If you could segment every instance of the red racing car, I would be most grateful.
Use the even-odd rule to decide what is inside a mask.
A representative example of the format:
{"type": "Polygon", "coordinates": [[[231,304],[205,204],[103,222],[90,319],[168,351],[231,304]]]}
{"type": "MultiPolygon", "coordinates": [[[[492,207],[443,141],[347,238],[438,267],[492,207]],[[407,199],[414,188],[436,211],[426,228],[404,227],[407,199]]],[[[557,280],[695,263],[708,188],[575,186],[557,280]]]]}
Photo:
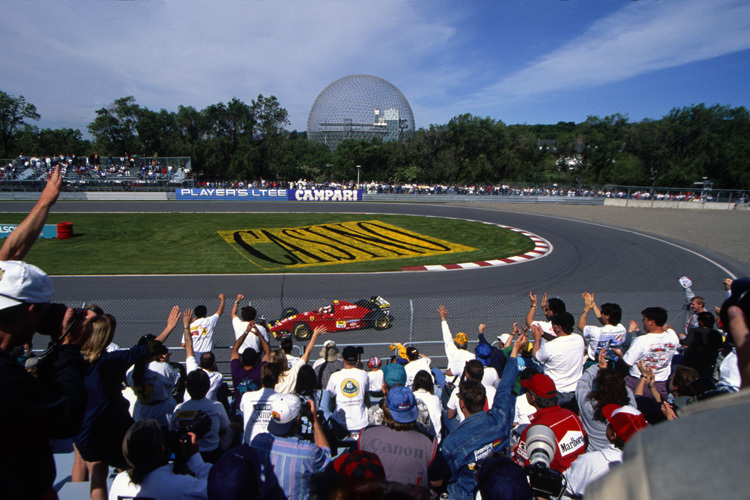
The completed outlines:
{"type": "Polygon", "coordinates": [[[282,314],[282,318],[270,324],[270,330],[278,340],[292,335],[299,341],[305,341],[311,337],[313,329],[322,325],[330,332],[371,328],[382,330],[389,328],[391,323],[390,308],[390,303],[378,296],[367,299],[363,299],[351,302],[336,300],[331,304],[312,311],[300,313],[295,308],[288,308],[282,314]]]}

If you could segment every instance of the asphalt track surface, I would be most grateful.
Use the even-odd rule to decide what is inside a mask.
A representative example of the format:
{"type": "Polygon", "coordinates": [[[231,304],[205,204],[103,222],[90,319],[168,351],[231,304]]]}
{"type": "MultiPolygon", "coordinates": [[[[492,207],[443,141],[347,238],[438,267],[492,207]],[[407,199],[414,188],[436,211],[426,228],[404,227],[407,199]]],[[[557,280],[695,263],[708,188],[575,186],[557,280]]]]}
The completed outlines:
{"type": "MultiPolygon", "coordinates": [[[[682,293],[676,279],[686,274],[693,280],[695,289],[715,305],[723,299],[721,280],[726,277],[748,275],[748,266],[712,250],[660,236],[552,215],[542,215],[525,212],[522,204],[509,210],[482,206],[471,207],[442,204],[252,202],[60,202],[53,209],[59,213],[86,212],[283,212],[296,213],[319,212],[382,213],[439,216],[484,221],[520,228],[536,234],[552,243],[553,251],[545,257],[514,265],[469,270],[378,273],[162,276],[53,277],[57,297],[69,302],[83,301],[120,304],[134,301],[133,310],[118,312],[117,318],[149,329],[163,323],[167,303],[194,306],[194,301],[203,299],[210,310],[218,305],[217,294],[227,295],[227,318],[234,296],[240,292],[260,305],[275,304],[282,306],[312,303],[322,304],[334,298],[350,299],[380,295],[393,303],[394,322],[392,328],[373,337],[372,330],[347,333],[347,342],[439,341],[439,323],[434,309],[441,303],[448,304],[450,325],[457,331],[474,332],[479,322],[485,322],[495,334],[509,329],[513,321],[522,321],[528,308],[528,291],[562,297],[569,304],[568,308],[577,318],[582,308],[581,291],[595,291],[598,303],[615,300],[623,304],[624,319],[638,319],[639,309],[651,305],[662,305],[671,311],[680,310],[682,293]]],[[[28,211],[32,203],[18,202],[0,202],[0,212],[28,211]]],[[[131,332],[120,344],[126,346],[137,332],[131,332]]],[[[185,259],[200,259],[198,249],[185,259]]],[[[270,320],[277,312],[269,311],[265,313],[270,320]]]]}

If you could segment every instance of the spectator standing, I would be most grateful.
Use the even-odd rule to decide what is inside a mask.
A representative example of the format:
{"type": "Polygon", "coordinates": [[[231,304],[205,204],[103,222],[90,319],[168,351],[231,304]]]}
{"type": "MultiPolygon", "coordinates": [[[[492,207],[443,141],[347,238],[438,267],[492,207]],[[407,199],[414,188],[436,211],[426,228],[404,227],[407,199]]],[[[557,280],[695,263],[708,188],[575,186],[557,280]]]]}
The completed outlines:
{"type": "MultiPolygon", "coordinates": [[[[136,421],[154,418],[164,430],[169,426],[168,417],[174,410],[176,403],[171,394],[179,376],[178,372],[173,369],[168,362],[168,351],[166,347],[160,345],[155,351],[153,355],[144,360],[138,360],[128,371],[126,375],[126,382],[133,390],[137,398],[133,410],[133,417],[136,421]]],[[[154,335],[148,334],[141,337],[138,344],[144,346],[155,339],[154,335]]]]}
{"type": "MultiPolygon", "coordinates": [[[[244,295],[238,294],[232,308],[231,314],[232,324],[236,341],[244,333],[248,330],[249,323],[252,322],[263,338],[269,343],[269,336],[265,327],[255,322],[257,316],[257,312],[255,308],[249,305],[239,309],[239,305],[244,298],[244,295]]],[[[247,337],[241,346],[239,350],[240,355],[246,348],[253,348],[257,352],[263,351],[258,338],[255,334],[247,337]]]]}
{"type": "Polygon", "coordinates": [[[573,334],[574,320],[573,316],[567,312],[560,312],[553,317],[551,322],[555,339],[542,344],[543,329],[538,325],[532,325],[531,330],[535,340],[532,352],[533,357],[543,366],[545,374],[551,378],[558,390],[558,404],[577,410],[575,399],[575,390],[577,382],[581,376],[584,362],[584,342],[581,336],[573,334]]]}
{"type": "MultiPolygon", "coordinates": [[[[92,333],[81,351],[89,365],[84,383],[87,391],[87,404],[83,424],[74,438],[76,450],[84,461],[89,475],[91,496],[92,500],[104,500],[107,496],[107,487],[106,483],[108,466],[124,469],[127,465],[122,454],[122,441],[133,420],[129,412],[129,404],[122,395],[122,388],[128,368],[136,362],[146,358],[164,343],[179,321],[179,308],[175,306],[168,317],[166,329],[151,343],[145,346],[135,346],[128,350],[106,351],[115,333],[116,323],[114,316],[102,313],[92,321],[92,333]]],[[[74,479],[81,480],[81,476],[74,479]]]]}
{"type": "Polygon", "coordinates": [[[428,409],[431,422],[438,441],[441,442],[442,416],[442,406],[439,398],[434,393],[434,382],[431,373],[422,369],[415,376],[412,389],[417,402],[423,402],[428,409]]]}
{"type": "Polygon", "coordinates": [[[566,312],[566,305],[560,298],[553,298],[547,299],[546,291],[543,295],[542,302],[542,307],[545,318],[545,321],[534,321],[534,317],[537,306],[537,296],[529,291],[529,297],[531,305],[526,317],[526,325],[529,329],[535,324],[541,328],[544,334],[544,340],[550,340],[554,338],[555,334],[552,327],[552,320],[556,314],[566,312]]]}
{"type": "Polygon", "coordinates": [[[697,370],[700,376],[704,377],[713,378],[715,365],[721,348],[723,343],[723,338],[720,332],[713,328],[715,320],[712,313],[705,311],[697,315],[698,323],[698,327],[689,329],[687,336],[681,342],[685,348],[682,364],[688,366],[697,370]]]}
{"type": "Polygon", "coordinates": [[[239,404],[239,409],[243,419],[243,423],[244,435],[243,440],[249,446],[257,435],[267,431],[268,423],[271,418],[271,401],[275,394],[279,394],[274,391],[274,387],[277,382],[279,370],[277,365],[271,363],[263,365],[260,371],[261,377],[261,386],[258,390],[250,391],[244,393],[239,404]]]}
{"type": "MultiPolygon", "coordinates": [[[[383,367],[383,380],[382,391],[384,396],[377,405],[371,406],[368,410],[368,425],[383,425],[384,419],[384,407],[386,402],[385,398],[392,387],[405,386],[406,380],[406,373],[403,365],[394,362],[388,364],[383,367]]],[[[433,435],[435,434],[431,421],[429,410],[425,403],[417,399],[417,407],[418,413],[417,424],[421,426],[426,433],[433,435]]]]}
{"type": "Polygon", "coordinates": [[[629,348],[617,365],[618,369],[622,373],[627,373],[626,383],[631,390],[635,389],[640,378],[640,373],[637,366],[638,361],[645,361],[646,365],[654,372],[657,390],[661,395],[663,400],[667,400],[668,394],[666,383],[671,371],[671,362],[679,343],[679,339],[674,331],[670,328],[665,327],[668,316],[666,310],[660,307],[649,307],[642,311],[644,329],[647,333],[634,339],[629,348]]]}
{"type": "Polygon", "coordinates": [[[247,326],[245,331],[236,341],[232,349],[230,356],[230,369],[234,391],[232,405],[232,413],[236,414],[238,410],[240,401],[245,393],[255,391],[261,388],[261,369],[269,360],[271,351],[269,346],[258,330],[254,328],[254,321],[250,321],[247,326]],[[263,350],[263,356],[260,360],[258,354],[254,348],[250,347],[246,348],[240,356],[239,349],[244,343],[248,335],[248,330],[258,338],[263,350]]]}
{"type": "Polygon", "coordinates": [[[369,378],[365,371],[356,367],[358,355],[362,348],[347,346],[342,354],[344,368],[332,374],[329,379],[326,390],[334,408],[332,415],[333,419],[350,433],[358,431],[365,427],[368,423],[367,412],[369,405],[369,378]]]}
{"type": "MultiPolygon", "coordinates": [[[[212,352],[206,352],[200,355],[200,360],[196,362],[196,356],[193,347],[192,333],[190,329],[191,317],[191,311],[188,309],[183,312],[184,334],[182,345],[184,346],[186,354],[186,371],[188,375],[193,371],[201,369],[206,373],[210,382],[210,387],[206,397],[212,401],[217,401],[217,394],[223,382],[223,375],[216,369],[215,357],[212,352]]],[[[188,400],[191,394],[188,392],[188,400]]]]}
{"type": "Polygon", "coordinates": [[[278,381],[275,387],[275,391],[281,393],[289,394],[295,391],[297,380],[297,376],[301,367],[307,364],[315,342],[319,336],[327,331],[324,326],[317,326],[314,330],[309,342],[301,358],[290,367],[284,351],[281,349],[272,350],[270,361],[278,365],[280,372],[278,381]]]}
{"type": "Polygon", "coordinates": [[[220,317],[223,313],[225,304],[225,298],[224,294],[219,294],[220,303],[216,312],[207,318],[207,309],[205,305],[196,306],[194,310],[194,319],[189,326],[193,342],[193,347],[196,358],[200,358],[203,353],[212,351],[213,347],[213,333],[220,317]]]}
{"type": "Polygon", "coordinates": [[[493,454],[494,450],[500,450],[508,446],[515,400],[511,392],[517,376],[517,354],[528,339],[522,334],[515,343],[505,366],[491,409],[483,411],[486,398],[484,388],[478,380],[465,380],[459,388],[460,404],[461,410],[466,416],[465,420],[443,440],[442,451],[451,471],[451,476],[447,488],[450,498],[457,500],[469,500],[474,498],[474,491],[476,484],[474,469],[493,454]]]}
{"type": "Polygon", "coordinates": [[[599,350],[623,346],[627,338],[627,332],[624,326],[620,323],[622,315],[621,307],[617,304],[611,303],[604,303],[600,310],[595,302],[594,295],[589,293],[583,293],[584,308],[578,322],[578,328],[583,334],[583,338],[587,347],[587,355],[586,368],[597,363],[599,350]],[[586,325],[587,314],[592,310],[603,326],[586,325]]]}
{"type": "Polygon", "coordinates": [[[448,368],[444,374],[448,377],[454,377],[454,380],[461,376],[466,362],[472,359],[475,359],[475,355],[467,350],[468,344],[468,339],[465,333],[460,332],[453,338],[447,322],[447,308],[442,305],[437,309],[441,319],[441,326],[446,355],[448,359],[448,368]]]}

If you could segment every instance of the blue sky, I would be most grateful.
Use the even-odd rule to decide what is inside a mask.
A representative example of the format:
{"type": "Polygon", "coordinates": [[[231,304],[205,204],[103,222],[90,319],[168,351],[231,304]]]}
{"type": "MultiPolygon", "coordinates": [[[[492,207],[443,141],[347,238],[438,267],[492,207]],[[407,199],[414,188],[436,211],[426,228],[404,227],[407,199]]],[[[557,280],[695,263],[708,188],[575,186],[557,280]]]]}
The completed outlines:
{"type": "Polygon", "coordinates": [[[314,98],[331,82],[352,74],[373,74],[398,87],[413,107],[417,128],[444,123],[463,112],[511,123],[581,122],[591,115],[627,114],[632,121],[665,116],[671,109],[700,103],[750,107],[750,3],[746,0],[322,0],[4,0],[0,20],[0,89],[35,104],[42,117],[36,126],[78,128],[85,133],[97,110],[129,94],[143,107],[176,111],[179,104],[199,108],[236,98],[248,103],[260,94],[276,96],[289,113],[291,129],[304,130],[314,98]]]}

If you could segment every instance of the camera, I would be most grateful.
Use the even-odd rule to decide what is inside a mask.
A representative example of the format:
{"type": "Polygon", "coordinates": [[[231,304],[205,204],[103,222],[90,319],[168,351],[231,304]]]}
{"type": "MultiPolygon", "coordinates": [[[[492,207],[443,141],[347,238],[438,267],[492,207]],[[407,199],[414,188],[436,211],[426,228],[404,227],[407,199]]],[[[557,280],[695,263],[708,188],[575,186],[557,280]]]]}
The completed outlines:
{"type": "Polygon", "coordinates": [[[210,416],[207,414],[202,412],[198,412],[193,420],[187,425],[178,428],[170,432],[170,436],[174,444],[183,444],[189,448],[191,445],[191,440],[188,434],[191,433],[195,434],[198,439],[204,437],[211,429],[212,422],[210,416]]]}
{"type": "Polygon", "coordinates": [[[557,450],[557,440],[555,434],[548,426],[540,425],[533,425],[527,430],[525,449],[530,463],[524,469],[535,496],[545,498],[559,498],[563,493],[566,483],[562,474],[549,468],[557,450]]]}

